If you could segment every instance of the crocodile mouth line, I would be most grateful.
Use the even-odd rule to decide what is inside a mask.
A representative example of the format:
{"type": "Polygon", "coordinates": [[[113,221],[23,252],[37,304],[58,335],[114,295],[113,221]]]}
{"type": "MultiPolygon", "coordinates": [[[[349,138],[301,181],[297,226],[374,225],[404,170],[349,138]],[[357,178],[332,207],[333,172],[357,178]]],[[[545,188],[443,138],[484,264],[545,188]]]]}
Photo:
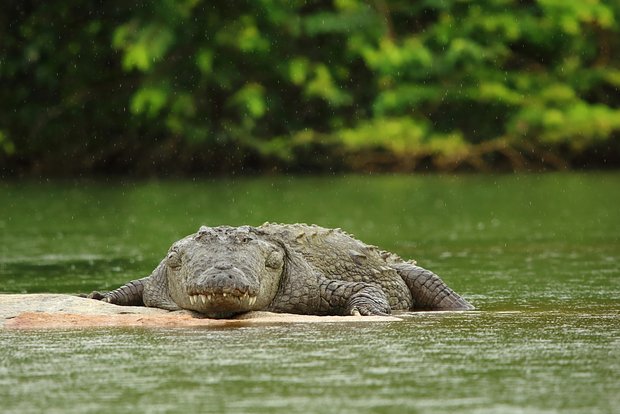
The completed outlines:
{"type": "Polygon", "coordinates": [[[206,304],[215,299],[223,298],[235,300],[241,305],[253,306],[257,299],[256,295],[252,295],[247,292],[241,295],[235,295],[228,293],[219,293],[199,294],[189,295],[189,300],[192,305],[201,304],[199,303],[206,304]]]}

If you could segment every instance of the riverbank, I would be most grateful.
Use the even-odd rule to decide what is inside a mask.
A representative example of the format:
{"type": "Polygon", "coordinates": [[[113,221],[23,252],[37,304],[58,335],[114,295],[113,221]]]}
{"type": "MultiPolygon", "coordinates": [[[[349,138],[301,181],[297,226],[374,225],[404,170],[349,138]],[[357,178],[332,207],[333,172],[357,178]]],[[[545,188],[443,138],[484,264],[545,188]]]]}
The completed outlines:
{"type": "Polygon", "coordinates": [[[360,316],[324,316],[283,314],[268,312],[249,312],[230,319],[216,319],[204,318],[194,313],[182,311],[172,312],[163,309],[131,306],[119,306],[71,295],[59,294],[0,294],[0,328],[13,329],[38,329],[104,327],[131,327],[233,327],[285,323],[315,323],[400,321],[398,317],[360,316]]]}

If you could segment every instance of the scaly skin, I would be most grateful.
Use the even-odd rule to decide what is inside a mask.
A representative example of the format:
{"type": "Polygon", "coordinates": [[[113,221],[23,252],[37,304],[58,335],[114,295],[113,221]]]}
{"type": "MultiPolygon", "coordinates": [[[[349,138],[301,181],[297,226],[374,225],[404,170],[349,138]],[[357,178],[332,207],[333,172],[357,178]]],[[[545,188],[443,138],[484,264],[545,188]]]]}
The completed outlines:
{"type": "Polygon", "coordinates": [[[263,310],[304,314],[371,315],[387,315],[393,310],[472,310],[472,306],[452,290],[435,274],[393,254],[363,243],[339,229],[328,229],[313,225],[266,223],[259,227],[201,227],[199,231],[174,243],[165,257],[150,276],[133,281],[107,294],[93,292],[89,297],[120,305],[143,305],[171,310],[187,309],[213,317],[222,318],[252,310],[263,310]]]}

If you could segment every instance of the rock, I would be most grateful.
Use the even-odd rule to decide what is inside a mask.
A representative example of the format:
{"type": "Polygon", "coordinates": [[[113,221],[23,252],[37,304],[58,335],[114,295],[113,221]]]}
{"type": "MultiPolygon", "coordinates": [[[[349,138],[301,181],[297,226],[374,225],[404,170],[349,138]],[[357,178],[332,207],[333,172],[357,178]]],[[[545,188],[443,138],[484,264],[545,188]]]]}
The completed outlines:
{"type": "Polygon", "coordinates": [[[367,316],[324,316],[288,314],[265,312],[249,312],[238,316],[233,319],[211,319],[202,317],[198,314],[186,311],[171,312],[162,309],[130,306],[119,306],[98,301],[65,294],[0,294],[0,328],[9,329],[29,329],[126,326],[159,327],[204,327],[240,326],[281,323],[303,323],[400,321],[397,317],[367,316]]]}

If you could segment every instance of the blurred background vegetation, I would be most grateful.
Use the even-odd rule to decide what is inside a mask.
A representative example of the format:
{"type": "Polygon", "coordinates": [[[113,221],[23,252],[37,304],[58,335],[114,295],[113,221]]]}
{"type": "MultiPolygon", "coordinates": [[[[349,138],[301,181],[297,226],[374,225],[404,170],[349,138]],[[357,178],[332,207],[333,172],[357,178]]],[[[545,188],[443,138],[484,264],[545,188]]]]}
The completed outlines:
{"type": "Polygon", "coordinates": [[[46,1],[5,0],[0,7],[0,166],[3,176],[99,174],[115,173],[147,175],[211,173],[457,170],[526,170],[620,166],[620,3],[616,0],[417,0],[250,1],[214,2],[196,0],[112,1],[46,1]]]}

